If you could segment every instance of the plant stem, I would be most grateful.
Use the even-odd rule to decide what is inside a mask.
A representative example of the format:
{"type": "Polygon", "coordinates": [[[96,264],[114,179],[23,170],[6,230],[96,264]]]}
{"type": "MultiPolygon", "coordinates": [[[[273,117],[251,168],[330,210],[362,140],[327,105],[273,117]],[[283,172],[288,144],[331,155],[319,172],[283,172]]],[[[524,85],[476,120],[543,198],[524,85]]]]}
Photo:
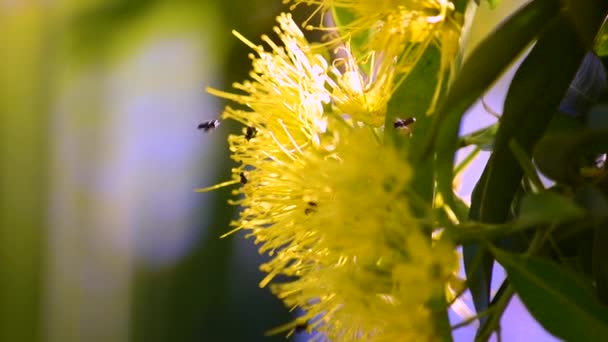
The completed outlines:
{"type": "Polygon", "coordinates": [[[490,317],[482,328],[477,336],[476,335],[475,341],[487,341],[491,335],[494,331],[498,331],[500,323],[500,319],[510,300],[514,294],[514,290],[510,285],[506,285],[505,290],[501,294],[497,294],[496,301],[491,308],[493,308],[490,317]]]}
{"type": "Polygon", "coordinates": [[[520,165],[524,172],[524,173],[530,180],[536,189],[537,193],[539,191],[545,190],[545,187],[537,173],[536,169],[532,163],[530,158],[527,153],[523,150],[516,140],[513,139],[509,141],[509,146],[515,158],[520,165]]]}
{"type": "Polygon", "coordinates": [[[466,326],[481,318],[490,314],[490,313],[495,309],[491,308],[489,309],[484,311],[474,316],[467,318],[461,322],[456,324],[451,327],[452,331],[466,326]]]}
{"type": "Polygon", "coordinates": [[[473,150],[461,163],[457,165],[454,171],[455,177],[456,177],[469,166],[471,162],[475,159],[481,150],[480,146],[476,146],[473,150]]]}

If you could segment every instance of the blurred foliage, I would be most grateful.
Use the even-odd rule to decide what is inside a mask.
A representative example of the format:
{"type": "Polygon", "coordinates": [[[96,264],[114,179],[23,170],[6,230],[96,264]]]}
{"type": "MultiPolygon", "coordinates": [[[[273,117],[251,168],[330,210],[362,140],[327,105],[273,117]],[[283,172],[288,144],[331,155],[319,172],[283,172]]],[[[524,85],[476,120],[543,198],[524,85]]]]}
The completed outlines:
{"type": "Polygon", "coordinates": [[[0,52],[0,153],[1,174],[0,182],[0,279],[0,341],[38,341],[42,335],[41,308],[42,278],[47,232],[43,229],[46,217],[48,154],[48,108],[53,90],[51,76],[53,66],[46,63],[46,57],[51,49],[49,42],[53,32],[52,19],[46,15],[45,8],[27,2],[14,9],[16,15],[11,15],[0,7],[0,36],[4,45],[0,52]]]}
{"type": "MultiPolygon", "coordinates": [[[[216,1],[188,1],[137,0],[87,1],[74,0],[48,4],[34,1],[0,4],[0,34],[4,46],[0,51],[0,112],[2,116],[0,127],[2,139],[0,159],[2,165],[0,214],[0,341],[31,341],[42,340],[44,325],[45,259],[48,233],[49,183],[50,123],[54,104],[58,101],[61,88],[92,66],[109,72],[112,64],[128,58],[158,32],[186,32],[197,35],[214,57],[208,60],[224,62],[207,66],[222,76],[222,84],[212,84],[219,88],[225,88],[235,81],[245,79],[249,70],[248,48],[230,35],[230,30],[235,29],[255,41],[264,32],[268,32],[275,23],[275,17],[282,7],[281,2],[255,1],[236,2],[216,1]]],[[[251,336],[263,337],[265,331],[288,320],[286,309],[266,291],[254,286],[259,277],[256,269],[243,275],[236,274],[234,240],[243,237],[219,238],[226,230],[234,208],[226,205],[230,190],[219,192],[212,207],[201,208],[195,220],[212,228],[207,234],[210,238],[201,240],[186,257],[176,265],[161,269],[136,264],[132,296],[130,333],[133,341],[255,340],[251,336]],[[213,222],[205,222],[211,211],[213,222]],[[231,284],[248,284],[241,287],[231,284]]],[[[227,156],[216,161],[221,179],[231,166],[227,156]]],[[[66,332],[60,336],[79,336],[77,327],[73,332],[66,332]]],[[[103,100],[98,98],[89,100],[89,107],[103,100]]],[[[228,124],[225,132],[235,131],[238,127],[228,124]]],[[[84,118],[84,122],[95,125],[95,118],[84,118]]],[[[207,84],[200,84],[201,96],[206,96],[202,90],[207,84]]],[[[72,331],[76,322],[65,326],[72,331]]],[[[103,112],[103,105],[95,110],[103,112]]]]}
{"type": "Polygon", "coordinates": [[[608,23],[606,22],[605,21],[597,37],[596,42],[595,51],[600,57],[604,57],[608,56],[608,23]]]}

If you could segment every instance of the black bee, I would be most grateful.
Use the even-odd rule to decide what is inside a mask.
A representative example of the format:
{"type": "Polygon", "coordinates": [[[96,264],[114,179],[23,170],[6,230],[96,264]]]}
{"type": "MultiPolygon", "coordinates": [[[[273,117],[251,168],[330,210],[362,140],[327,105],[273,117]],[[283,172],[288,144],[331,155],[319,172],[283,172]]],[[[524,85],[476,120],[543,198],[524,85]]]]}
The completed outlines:
{"type": "Polygon", "coordinates": [[[411,136],[412,132],[411,129],[411,125],[417,120],[413,117],[412,117],[404,119],[398,118],[394,121],[394,127],[400,134],[404,135],[411,136]]]}
{"type": "Polygon", "coordinates": [[[247,184],[248,180],[243,172],[242,172],[239,174],[240,178],[240,183],[243,185],[247,184]]]}
{"type": "Polygon", "coordinates": [[[209,133],[211,131],[215,129],[220,125],[220,121],[218,120],[207,120],[209,121],[205,121],[199,124],[197,128],[200,129],[202,129],[205,133],[209,133]]]}
{"type": "Polygon", "coordinates": [[[403,119],[397,118],[394,122],[394,128],[399,129],[409,128],[410,125],[414,123],[415,123],[416,119],[413,117],[409,117],[411,118],[403,119]]]}
{"type": "Polygon", "coordinates": [[[304,213],[306,214],[304,215],[309,215],[317,211],[318,207],[318,205],[316,202],[310,201],[308,202],[307,203],[308,207],[306,208],[305,209],[304,213]]]}
{"type": "Polygon", "coordinates": [[[254,127],[250,126],[246,128],[245,137],[247,141],[251,140],[257,133],[257,129],[254,127]]]}

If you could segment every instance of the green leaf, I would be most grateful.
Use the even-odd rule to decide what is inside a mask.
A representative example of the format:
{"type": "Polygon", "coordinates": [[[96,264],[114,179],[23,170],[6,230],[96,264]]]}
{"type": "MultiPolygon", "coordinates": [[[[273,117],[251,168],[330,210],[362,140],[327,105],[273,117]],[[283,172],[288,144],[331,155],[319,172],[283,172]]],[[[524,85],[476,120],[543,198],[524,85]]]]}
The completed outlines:
{"type": "MultiPolygon", "coordinates": [[[[356,34],[352,34],[352,27],[350,25],[357,17],[351,10],[339,7],[332,7],[331,11],[334,24],[340,35],[346,34],[349,38],[348,42],[350,45],[351,52],[356,59],[360,59],[366,51],[365,47],[368,43],[370,35],[373,31],[370,29],[357,32],[356,34]]],[[[366,74],[370,74],[370,68],[371,64],[369,62],[360,66],[366,74]]]]}
{"type": "Polygon", "coordinates": [[[451,1],[454,5],[455,11],[459,13],[464,13],[466,9],[467,5],[470,1],[468,0],[451,0],[451,1]]]}
{"type": "Polygon", "coordinates": [[[572,116],[560,113],[560,115],[555,115],[551,121],[546,131],[546,134],[563,133],[571,132],[584,129],[584,123],[572,116]]]}
{"type": "Polygon", "coordinates": [[[557,223],[567,221],[578,219],[584,217],[585,211],[578,206],[570,199],[555,192],[546,191],[537,194],[529,193],[523,196],[520,207],[520,212],[515,224],[525,226],[529,226],[541,224],[557,223]]]}
{"type": "Polygon", "coordinates": [[[464,64],[452,85],[445,100],[441,104],[434,116],[433,124],[424,152],[428,155],[434,150],[437,154],[437,180],[439,189],[443,194],[449,205],[451,201],[451,195],[454,159],[454,155],[458,146],[458,135],[461,118],[464,113],[496,79],[533,39],[555,18],[559,11],[559,2],[552,0],[535,0],[520,9],[479,45],[464,64]]]}
{"type": "MultiPolygon", "coordinates": [[[[468,245],[463,247],[465,268],[467,275],[467,283],[472,295],[475,308],[477,312],[483,312],[489,307],[490,301],[490,288],[493,272],[494,258],[486,251],[488,250],[477,245],[468,245]],[[479,258],[479,265],[476,269],[472,268],[476,258],[479,258]]],[[[485,317],[480,320],[482,324],[487,318],[485,317]]]]}
{"type": "Polygon", "coordinates": [[[547,260],[533,257],[527,258],[520,256],[506,253],[497,249],[491,249],[497,260],[506,270],[511,284],[529,311],[544,328],[557,337],[567,341],[604,341],[608,335],[608,309],[600,305],[592,294],[589,287],[582,280],[565,268],[547,260]]]}
{"type": "Polygon", "coordinates": [[[600,57],[604,56],[608,56],[608,22],[605,22],[601,28],[596,38],[593,51],[600,57]]]}
{"type": "MultiPolygon", "coordinates": [[[[472,296],[473,302],[477,312],[482,312],[487,309],[490,303],[490,286],[492,278],[494,260],[492,255],[483,247],[477,244],[463,245],[463,257],[464,265],[467,276],[467,282],[472,296]],[[479,260],[479,266],[475,267],[474,260],[479,260]]],[[[479,221],[480,213],[480,205],[483,194],[483,186],[486,182],[487,174],[482,174],[472,193],[471,204],[469,214],[469,218],[475,221],[479,221]]],[[[487,317],[484,317],[480,320],[481,326],[486,322],[487,317]]]]}
{"type": "Polygon", "coordinates": [[[581,168],[585,162],[584,157],[600,153],[604,153],[608,151],[608,128],[602,129],[590,129],[561,133],[549,134],[540,140],[533,153],[536,164],[543,174],[555,181],[570,184],[579,183],[585,179],[581,173],[581,168]]]}
{"type": "MultiPolygon", "coordinates": [[[[593,278],[595,282],[597,294],[604,304],[608,304],[608,263],[605,262],[608,260],[608,232],[608,198],[597,186],[590,184],[584,184],[576,190],[575,199],[589,212],[594,229],[593,234],[593,238],[591,246],[591,260],[590,264],[593,278]]],[[[590,269],[587,264],[585,269],[590,269]]]]}
{"type": "Polygon", "coordinates": [[[592,49],[594,45],[594,40],[604,21],[608,13],[608,1],[602,0],[562,0],[565,15],[570,19],[577,31],[581,40],[587,48],[592,49]]]}
{"type": "Polygon", "coordinates": [[[494,150],[483,173],[488,175],[482,189],[481,203],[472,203],[472,207],[480,205],[480,218],[481,222],[502,223],[507,219],[513,197],[520,184],[523,172],[509,146],[511,140],[515,140],[525,154],[531,154],[532,149],[548,126],[561,100],[576,72],[586,52],[578,43],[578,37],[565,18],[560,17],[537,42],[516,73],[508,91],[500,124],[496,137],[494,150]]]}
{"type": "MultiPolygon", "coordinates": [[[[404,82],[400,85],[391,98],[388,107],[385,125],[387,129],[387,134],[394,131],[387,128],[393,128],[393,123],[396,118],[416,117],[413,137],[425,137],[431,127],[425,129],[418,126],[429,126],[426,124],[421,124],[431,119],[426,113],[432,100],[438,80],[436,76],[439,71],[441,59],[441,53],[438,47],[431,45],[426,50],[414,68],[408,75],[404,82]]],[[[420,144],[425,143],[427,140],[421,140],[420,144]]]]}
{"type": "Polygon", "coordinates": [[[341,7],[337,7],[333,6],[331,10],[332,15],[335,26],[339,28],[349,24],[350,23],[355,19],[355,15],[349,10],[341,7]]]}
{"type": "Polygon", "coordinates": [[[500,2],[500,0],[486,0],[492,9],[496,8],[500,2]]]}
{"type": "Polygon", "coordinates": [[[463,147],[471,145],[475,145],[486,151],[490,151],[492,150],[495,138],[498,128],[498,123],[496,123],[465,135],[460,138],[460,147],[463,147]]]}
{"type": "MultiPolygon", "coordinates": [[[[531,186],[533,186],[537,192],[545,189],[544,185],[541,180],[537,170],[533,164],[529,156],[514,139],[509,142],[509,146],[513,154],[519,165],[530,182],[531,186]]],[[[516,206],[516,200],[513,200],[514,206],[516,206]]]]}
{"type": "Polygon", "coordinates": [[[432,318],[434,327],[434,331],[438,341],[445,342],[453,342],[451,325],[450,324],[446,304],[445,306],[446,300],[445,296],[441,296],[430,301],[429,305],[432,313],[432,318]]]}
{"type": "MultiPolygon", "coordinates": [[[[502,223],[506,222],[514,195],[520,186],[523,172],[509,146],[509,142],[514,139],[526,154],[530,154],[530,150],[547,126],[570,82],[573,77],[584,54],[584,50],[577,45],[577,36],[562,17],[542,36],[519,68],[509,89],[496,138],[493,152],[473,192],[470,214],[470,219],[487,223],[502,223]]],[[[480,246],[464,246],[465,268],[469,268],[468,261],[473,260],[476,253],[484,253],[483,267],[471,279],[472,295],[478,311],[486,308],[489,301],[489,285],[491,278],[492,257],[480,246]]],[[[447,185],[447,165],[438,166],[438,186],[447,185]]],[[[451,160],[447,155],[442,158],[439,151],[437,159],[446,163],[451,160]]]]}
{"type": "Polygon", "coordinates": [[[587,127],[593,130],[608,130],[608,104],[604,103],[602,104],[598,104],[591,108],[588,114],[587,127]]]}
{"type": "Polygon", "coordinates": [[[385,124],[385,139],[390,140],[405,150],[414,170],[416,182],[412,182],[412,191],[423,201],[431,204],[434,194],[434,164],[432,160],[421,158],[422,148],[426,141],[431,124],[431,117],[426,112],[431,102],[438,81],[435,76],[439,71],[441,55],[439,49],[435,46],[430,46],[424,53],[420,60],[394,94],[389,102],[385,124]],[[412,136],[406,137],[396,131],[392,126],[396,118],[416,117],[416,122],[411,126],[412,136]]]}

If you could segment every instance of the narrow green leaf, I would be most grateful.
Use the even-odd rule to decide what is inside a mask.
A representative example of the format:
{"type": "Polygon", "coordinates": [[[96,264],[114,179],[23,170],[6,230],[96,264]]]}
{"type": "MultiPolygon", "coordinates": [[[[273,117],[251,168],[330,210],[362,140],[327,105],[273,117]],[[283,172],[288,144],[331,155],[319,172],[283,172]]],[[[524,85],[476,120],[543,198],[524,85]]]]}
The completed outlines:
{"type": "MultiPolygon", "coordinates": [[[[463,257],[464,265],[467,276],[467,281],[472,297],[475,308],[478,312],[482,312],[487,309],[490,303],[490,285],[492,280],[494,259],[487,249],[477,244],[469,244],[463,246],[463,257]],[[479,260],[478,266],[475,266],[474,260],[479,260]]],[[[486,181],[487,174],[483,173],[477,183],[473,190],[471,201],[472,204],[469,213],[469,218],[475,221],[479,221],[480,213],[480,205],[483,193],[483,187],[486,181]]],[[[481,326],[486,322],[487,316],[480,320],[481,326]]]]}
{"type": "MultiPolygon", "coordinates": [[[[368,30],[360,31],[355,34],[352,34],[352,26],[348,26],[358,17],[351,10],[340,7],[332,7],[331,12],[335,27],[340,35],[344,34],[348,34],[351,52],[356,59],[360,59],[366,51],[365,47],[368,43],[372,30],[368,30]]],[[[359,65],[366,74],[370,74],[370,63],[359,65]]]]}
{"type": "Polygon", "coordinates": [[[480,206],[480,218],[481,222],[502,223],[507,219],[513,197],[520,184],[523,172],[509,146],[510,140],[515,140],[525,154],[530,154],[531,150],[548,126],[560,102],[584,57],[585,51],[580,45],[576,34],[564,17],[559,17],[539,40],[516,73],[509,89],[495,142],[494,151],[484,171],[488,176],[482,190],[481,202],[473,204],[480,206]]]}
{"type": "Polygon", "coordinates": [[[425,150],[425,154],[430,154],[434,149],[437,154],[437,179],[439,191],[443,193],[446,200],[450,205],[453,173],[454,157],[458,144],[458,135],[461,118],[464,113],[496,79],[521,52],[557,15],[559,11],[559,2],[554,0],[534,0],[519,10],[505,22],[492,34],[480,44],[463,65],[448,93],[435,115],[425,150]]]}
{"type": "Polygon", "coordinates": [[[427,203],[432,203],[434,192],[434,162],[430,159],[424,159],[420,156],[431,126],[431,117],[425,114],[431,102],[436,85],[438,81],[436,76],[439,70],[441,57],[439,49],[431,45],[425,52],[420,60],[394,94],[389,102],[385,124],[385,139],[391,140],[397,145],[408,151],[408,157],[413,167],[416,181],[412,183],[412,190],[419,198],[427,203]],[[411,126],[412,136],[408,137],[398,133],[393,126],[395,119],[399,118],[403,119],[413,117],[417,120],[411,126]]]}
{"type": "Polygon", "coordinates": [[[530,181],[532,185],[536,188],[536,191],[540,191],[545,189],[544,185],[542,182],[534,165],[533,165],[529,155],[519,145],[514,139],[509,142],[509,146],[512,152],[520,167],[523,169],[524,173],[530,181]]]}
{"type": "Polygon", "coordinates": [[[518,225],[527,226],[542,224],[556,223],[573,220],[581,218],[585,215],[585,211],[578,206],[570,199],[555,192],[546,191],[537,194],[529,193],[524,196],[521,202],[519,215],[515,223],[518,225]]]}
{"type": "Polygon", "coordinates": [[[594,51],[599,57],[608,56],[608,22],[605,22],[601,28],[599,33],[596,38],[594,46],[594,51]]]}
{"type": "Polygon", "coordinates": [[[431,301],[430,306],[432,313],[432,318],[434,326],[435,335],[438,337],[438,341],[445,342],[453,342],[452,331],[448,315],[446,304],[446,300],[445,296],[442,296],[431,301]]]}
{"type": "Polygon", "coordinates": [[[546,135],[550,134],[559,133],[564,133],[571,132],[584,129],[584,124],[580,120],[575,117],[568,115],[565,114],[561,115],[555,115],[549,125],[546,131],[546,135]]]}
{"type": "Polygon", "coordinates": [[[470,133],[461,137],[460,136],[460,141],[459,146],[463,147],[471,145],[475,145],[486,151],[491,151],[493,147],[494,142],[497,130],[498,130],[498,123],[496,123],[491,125],[470,133]]]}
{"type": "Polygon", "coordinates": [[[407,142],[410,146],[409,150],[413,153],[412,158],[412,163],[422,159],[420,155],[422,146],[426,141],[431,125],[431,118],[426,113],[431,102],[438,80],[436,76],[439,71],[441,59],[441,51],[435,46],[429,46],[420,59],[414,68],[392,96],[388,106],[385,124],[386,129],[385,132],[386,137],[390,139],[399,139],[398,143],[407,142]],[[394,119],[403,118],[414,117],[416,121],[411,128],[413,133],[411,139],[404,139],[403,135],[397,134],[393,127],[394,119]]]}
{"type": "MultiPolygon", "coordinates": [[[[522,179],[523,171],[509,148],[509,140],[514,139],[528,155],[532,147],[545,130],[563,95],[575,73],[585,51],[578,45],[577,36],[567,24],[565,19],[561,18],[552,24],[550,28],[539,40],[518,70],[509,89],[494,146],[494,150],[474,190],[470,213],[470,219],[487,223],[503,223],[507,220],[512,201],[522,179]]],[[[484,253],[483,267],[476,273],[471,281],[473,299],[478,311],[487,308],[490,294],[489,289],[493,259],[482,247],[473,245],[462,248],[468,273],[467,261],[473,259],[476,253],[484,253]]],[[[446,186],[448,181],[447,168],[452,165],[438,166],[438,186],[446,186]]],[[[438,150],[438,160],[445,164],[452,160],[446,155],[441,159],[441,154],[438,150]]]]}
{"type": "Polygon", "coordinates": [[[470,1],[468,0],[451,0],[451,1],[454,5],[456,12],[463,13],[465,12],[467,5],[470,1]]]}
{"type": "MultiPolygon", "coordinates": [[[[458,175],[470,166],[471,164],[479,154],[482,150],[481,148],[477,146],[456,166],[455,170],[455,174],[458,175]]],[[[468,217],[468,210],[466,216],[468,217]]]]}
{"type": "MultiPolygon", "coordinates": [[[[439,72],[441,60],[441,51],[435,46],[429,46],[426,50],[417,64],[397,90],[389,102],[385,124],[385,139],[390,140],[407,152],[407,156],[412,164],[416,181],[411,184],[411,190],[419,200],[427,204],[433,202],[434,194],[434,162],[430,159],[424,159],[419,156],[431,125],[431,118],[426,113],[432,99],[438,80],[436,76],[439,72]],[[394,121],[398,118],[405,119],[413,116],[417,121],[411,125],[412,135],[408,136],[401,134],[394,129],[394,121]]],[[[440,341],[451,342],[452,338],[450,325],[445,304],[445,299],[443,297],[432,303],[433,321],[436,333],[440,341]]],[[[417,217],[425,217],[426,213],[423,209],[413,206],[412,210],[417,217]]],[[[428,229],[429,237],[432,229],[429,225],[428,229]]]]}
{"type": "Polygon", "coordinates": [[[594,130],[608,130],[608,103],[601,103],[603,104],[598,104],[591,108],[588,114],[587,125],[588,128],[594,130]]]}
{"type": "MultiPolygon", "coordinates": [[[[593,233],[593,238],[591,246],[591,269],[593,278],[595,282],[597,295],[608,306],[608,263],[605,261],[608,260],[608,230],[608,198],[597,186],[590,184],[584,184],[576,190],[575,199],[588,211],[590,215],[594,230],[593,233]]],[[[585,265],[587,270],[589,265],[585,265]]]]}
{"type": "Polygon", "coordinates": [[[500,0],[487,0],[487,1],[492,9],[496,8],[500,2],[500,0]]]}
{"type": "Polygon", "coordinates": [[[565,15],[571,20],[578,33],[581,40],[587,48],[592,49],[596,35],[608,13],[608,2],[604,0],[562,0],[565,15]]]}
{"type": "Polygon", "coordinates": [[[605,261],[608,260],[608,250],[606,247],[608,244],[608,236],[607,221],[605,221],[601,224],[596,225],[594,233],[595,233],[593,241],[592,252],[592,272],[596,285],[596,291],[599,297],[602,301],[604,305],[608,305],[608,263],[605,261]]]}
{"type": "Polygon", "coordinates": [[[540,140],[533,153],[536,164],[543,174],[556,181],[569,184],[584,181],[584,177],[581,174],[581,168],[584,161],[583,157],[600,153],[604,153],[608,151],[608,129],[594,129],[578,130],[573,132],[557,133],[548,135],[540,140]]]}
{"type": "Polygon", "coordinates": [[[497,249],[491,249],[497,260],[506,269],[511,284],[529,311],[545,329],[559,338],[569,341],[604,341],[608,335],[608,309],[600,305],[592,294],[589,287],[582,280],[565,268],[547,260],[533,257],[527,258],[520,256],[506,253],[497,249]]]}
{"type": "Polygon", "coordinates": [[[331,10],[332,15],[334,23],[336,27],[342,27],[349,24],[351,22],[355,19],[355,15],[349,10],[340,7],[336,7],[334,6],[331,10]]]}

